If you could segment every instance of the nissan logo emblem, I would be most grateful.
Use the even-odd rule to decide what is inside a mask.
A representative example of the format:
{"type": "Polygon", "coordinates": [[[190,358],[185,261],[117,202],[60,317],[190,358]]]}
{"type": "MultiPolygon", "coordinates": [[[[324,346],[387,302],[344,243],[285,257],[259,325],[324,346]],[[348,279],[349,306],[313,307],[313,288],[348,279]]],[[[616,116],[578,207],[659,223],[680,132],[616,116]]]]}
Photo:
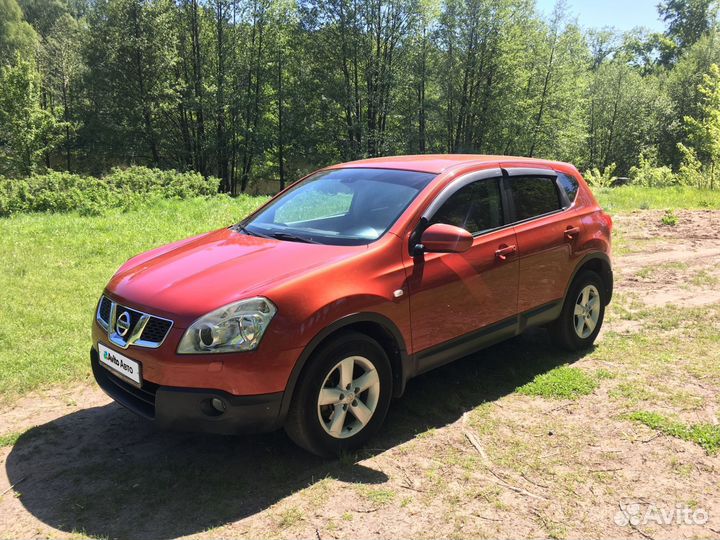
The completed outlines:
{"type": "Polygon", "coordinates": [[[128,332],[130,328],[131,321],[130,314],[125,310],[117,319],[115,326],[117,334],[122,337],[125,337],[128,332]]]}

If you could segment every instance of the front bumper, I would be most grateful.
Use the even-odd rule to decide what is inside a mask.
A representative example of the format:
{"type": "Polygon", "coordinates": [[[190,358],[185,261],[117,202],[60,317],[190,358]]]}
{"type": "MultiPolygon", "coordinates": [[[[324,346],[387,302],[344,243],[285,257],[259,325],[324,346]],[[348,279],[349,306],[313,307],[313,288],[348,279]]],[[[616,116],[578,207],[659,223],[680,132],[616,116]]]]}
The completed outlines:
{"type": "Polygon", "coordinates": [[[115,401],[137,414],[151,421],[162,429],[227,434],[273,431],[281,426],[280,411],[283,392],[245,396],[236,396],[221,390],[186,388],[163,386],[144,380],[142,388],[137,388],[114,375],[99,363],[97,350],[93,347],[90,354],[93,373],[98,385],[115,401]],[[214,398],[220,399],[226,407],[222,413],[211,405],[214,398]]]}

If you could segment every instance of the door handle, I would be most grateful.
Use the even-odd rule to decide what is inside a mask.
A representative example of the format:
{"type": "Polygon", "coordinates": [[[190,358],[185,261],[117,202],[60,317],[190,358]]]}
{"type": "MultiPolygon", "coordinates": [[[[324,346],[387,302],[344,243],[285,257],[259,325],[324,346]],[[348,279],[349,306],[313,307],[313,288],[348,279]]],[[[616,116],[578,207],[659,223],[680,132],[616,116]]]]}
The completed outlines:
{"type": "Polygon", "coordinates": [[[569,240],[573,240],[575,236],[579,235],[581,229],[577,226],[569,226],[565,229],[564,234],[566,239],[569,240]]]}
{"type": "Polygon", "coordinates": [[[496,258],[501,261],[505,261],[511,255],[517,252],[517,248],[516,245],[511,245],[501,244],[495,252],[496,258]]]}

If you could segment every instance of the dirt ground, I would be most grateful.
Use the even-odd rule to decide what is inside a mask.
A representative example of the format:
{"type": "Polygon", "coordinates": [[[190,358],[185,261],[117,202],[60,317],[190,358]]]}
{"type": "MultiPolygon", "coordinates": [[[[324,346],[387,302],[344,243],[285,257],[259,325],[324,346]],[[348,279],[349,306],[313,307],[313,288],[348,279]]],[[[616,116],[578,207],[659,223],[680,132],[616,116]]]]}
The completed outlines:
{"type": "Polygon", "coordinates": [[[668,304],[687,306],[707,305],[720,302],[720,286],[717,286],[720,279],[720,212],[714,211],[680,212],[677,226],[662,225],[662,213],[646,211],[617,217],[615,221],[618,229],[622,233],[620,250],[615,263],[619,277],[619,290],[635,292],[642,295],[641,301],[651,306],[662,306],[668,304]]]}
{"type": "Polygon", "coordinates": [[[282,433],[232,438],[158,432],[108,399],[90,380],[70,387],[48,389],[26,396],[0,412],[0,434],[24,432],[13,446],[0,447],[0,537],[215,538],[219,537],[384,538],[550,537],[711,538],[720,536],[720,458],[697,444],[656,431],[627,417],[633,411],[657,411],[689,423],[718,424],[720,373],[720,211],[680,211],[676,226],[662,225],[660,212],[644,211],[615,217],[615,258],[616,294],[596,349],[578,357],[552,349],[543,330],[539,329],[411,381],[405,396],[394,402],[383,434],[358,455],[328,463],[297,450],[282,433]],[[537,376],[566,363],[597,379],[596,389],[576,399],[524,395],[514,391],[537,376]]]}

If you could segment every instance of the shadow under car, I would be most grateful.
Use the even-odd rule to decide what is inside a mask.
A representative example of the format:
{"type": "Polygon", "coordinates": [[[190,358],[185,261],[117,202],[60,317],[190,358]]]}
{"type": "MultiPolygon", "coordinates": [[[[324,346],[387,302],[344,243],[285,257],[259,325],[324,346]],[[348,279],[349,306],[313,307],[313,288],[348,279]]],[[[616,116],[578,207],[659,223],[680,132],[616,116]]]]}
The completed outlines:
{"type": "Polygon", "coordinates": [[[410,380],[404,397],[393,402],[382,432],[371,441],[371,447],[345,459],[327,461],[304,452],[289,441],[282,431],[263,435],[229,437],[156,431],[150,424],[115,404],[80,410],[26,431],[18,440],[6,460],[7,476],[21,494],[20,501],[33,516],[59,530],[112,538],[170,538],[191,534],[227,524],[263,511],[286,496],[328,477],[359,484],[381,484],[389,480],[385,474],[357,462],[400,444],[429,429],[445,426],[480,404],[499,399],[551,368],[577,360],[581,355],[563,353],[551,347],[544,330],[533,329],[520,336],[410,380]]]}

